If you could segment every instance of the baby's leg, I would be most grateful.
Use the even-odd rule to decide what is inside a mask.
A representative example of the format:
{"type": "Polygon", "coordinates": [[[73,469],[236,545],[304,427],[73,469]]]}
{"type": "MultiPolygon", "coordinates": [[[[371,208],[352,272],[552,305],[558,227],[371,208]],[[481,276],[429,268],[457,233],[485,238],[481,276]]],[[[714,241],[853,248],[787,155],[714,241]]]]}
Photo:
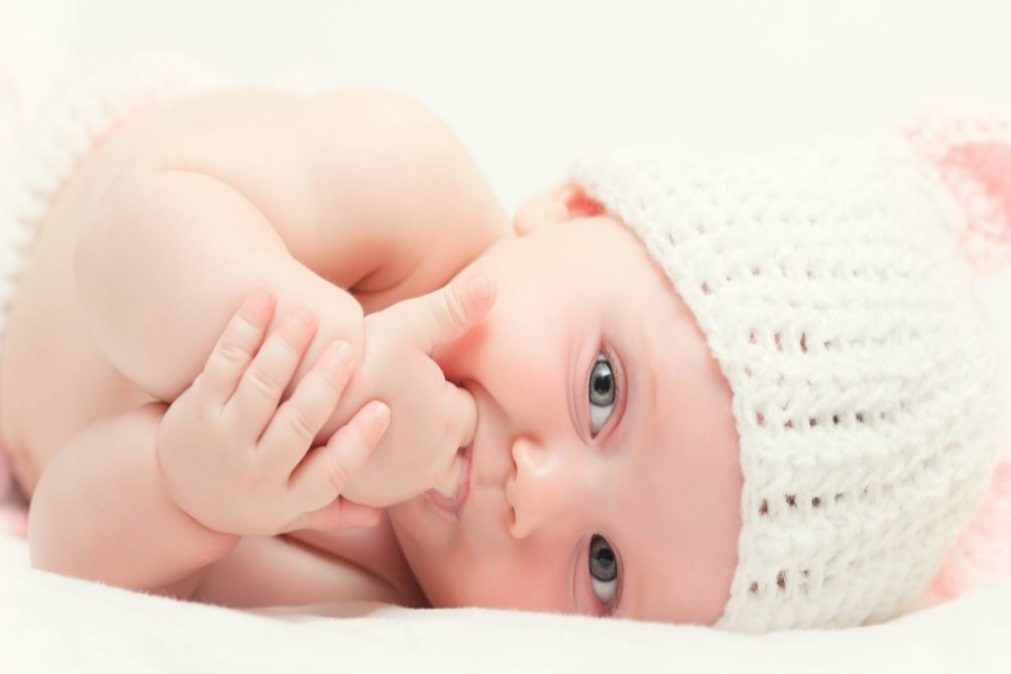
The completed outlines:
{"type": "Polygon", "coordinates": [[[206,567],[227,555],[238,541],[238,537],[208,530],[177,507],[163,487],[158,470],[155,443],[158,426],[167,406],[161,403],[151,403],[122,414],[100,420],[84,429],[53,457],[40,478],[31,503],[29,522],[29,549],[33,567],[128,588],[189,598],[206,567]]]}

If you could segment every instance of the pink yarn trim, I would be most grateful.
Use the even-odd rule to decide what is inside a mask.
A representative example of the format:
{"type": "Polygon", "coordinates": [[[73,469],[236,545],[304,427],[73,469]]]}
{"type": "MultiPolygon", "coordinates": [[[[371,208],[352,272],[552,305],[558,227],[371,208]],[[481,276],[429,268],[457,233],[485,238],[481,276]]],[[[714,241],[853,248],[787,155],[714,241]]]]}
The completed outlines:
{"type": "MultiPolygon", "coordinates": [[[[983,582],[994,580],[1011,579],[1011,456],[1005,455],[995,467],[981,503],[958,539],[955,546],[930,584],[930,591],[944,599],[953,598],[983,582]]],[[[1011,440],[1005,445],[1011,450],[1011,440]]]]}
{"type": "Polygon", "coordinates": [[[991,273],[1011,260],[1011,146],[998,143],[971,143],[952,148],[941,161],[942,178],[950,188],[965,215],[967,228],[962,238],[966,257],[973,270],[981,274],[991,273]]]}
{"type": "Polygon", "coordinates": [[[6,535],[27,536],[27,511],[16,500],[15,495],[13,470],[10,458],[7,454],[6,449],[0,442],[0,535],[6,535]]]}
{"type": "Polygon", "coordinates": [[[0,535],[10,535],[23,537],[27,537],[27,513],[22,509],[18,508],[13,507],[0,507],[0,535]]]}
{"type": "Polygon", "coordinates": [[[11,460],[7,453],[6,448],[0,442],[0,504],[4,501],[12,490],[13,480],[13,469],[11,460]]]}
{"type": "Polygon", "coordinates": [[[962,239],[964,255],[971,269],[980,274],[990,273],[1011,262],[1011,106],[977,105],[950,103],[925,107],[901,124],[899,129],[919,154],[936,166],[963,214],[966,225],[962,239]]]}
{"type": "MultiPolygon", "coordinates": [[[[989,273],[1011,261],[1011,106],[952,102],[925,106],[898,127],[917,153],[936,167],[964,216],[965,228],[962,236],[963,252],[968,265],[978,274],[989,273]]],[[[927,592],[936,598],[950,599],[985,581],[1011,578],[1011,438],[1006,438],[1004,452],[994,469],[980,505],[959,536],[954,547],[931,582],[927,592]]]]}

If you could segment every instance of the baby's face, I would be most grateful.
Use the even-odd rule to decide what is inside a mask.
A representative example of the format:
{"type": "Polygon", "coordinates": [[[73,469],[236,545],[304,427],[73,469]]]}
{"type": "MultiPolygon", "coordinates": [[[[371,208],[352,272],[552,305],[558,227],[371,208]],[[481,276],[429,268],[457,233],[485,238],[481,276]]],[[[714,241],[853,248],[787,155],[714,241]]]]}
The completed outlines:
{"type": "Polygon", "coordinates": [[[448,377],[474,394],[478,412],[471,491],[457,515],[448,515],[423,496],[390,509],[391,520],[406,557],[434,606],[484,606],[711,624],[722,614],[736,563],[741,481],[730,391],[693,318],[633,233],[611,216],[574,213],[570,201],[556,190],[525,206],[515,222],[518,235],[505,237],[470,265],[489,270],[498,283],[498,299],[486,321],[467,336],[433,354],[448,377]]]}

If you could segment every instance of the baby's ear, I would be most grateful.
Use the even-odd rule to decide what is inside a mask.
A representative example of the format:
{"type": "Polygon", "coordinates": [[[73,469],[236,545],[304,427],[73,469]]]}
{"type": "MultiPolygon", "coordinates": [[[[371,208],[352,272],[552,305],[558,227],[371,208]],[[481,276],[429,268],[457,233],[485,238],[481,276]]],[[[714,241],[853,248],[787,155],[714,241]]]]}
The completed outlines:
{"type": "Polygon", "coordinates": [[[604,213],[604,208],[600,203],[587,196],[581,187],[572,183],[565,183],[549,189],[532,198],[518,208],[514,221],[515,232],[520,236],[524,236],[538,227],[583,217],[590,217],[604,213]]]}
{"type": "Polygon", "coordinates": [[[961,106],[947,105],[925,108],[900,125],[900,129],[918,153],[936,166],[964,215],[963,249],[970,267],[980,274],[989,273],[1011,261],[1011,106],[961,106]]]}

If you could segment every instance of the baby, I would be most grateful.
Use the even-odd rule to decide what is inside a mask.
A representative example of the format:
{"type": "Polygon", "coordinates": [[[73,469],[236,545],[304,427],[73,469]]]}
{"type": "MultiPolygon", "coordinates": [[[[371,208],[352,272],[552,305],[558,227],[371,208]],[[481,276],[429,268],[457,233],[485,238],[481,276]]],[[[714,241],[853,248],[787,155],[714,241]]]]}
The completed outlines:
{"type": "Polygon", "coordinates": [[[989,170],[1007,156],[1009,134],[971,143],[922,123],[897,140],[853,148],[841,143],[731,161],[697,162],[660,147],[613,153],[578,163],[569,180],[528,201],[511,221],[463,147],[434,115],[407,99],[368,90],[310,96],[228,89],[171,96],[99,131],[38,213],[6,317],[0,376],[0,434],[31,504],[29,539],[33,566],[127,587],[237,607],[369,599],[411,606],[487,606],[708,624],[743,630],[859,624],[894,617],[919,601],[979,500],[996,461],[1002,406],[997,355],[968,288],[968,271],[954,232],[988,232],[987,255],[1006,250],[1006,173],[989,170]],[[991,197],[986,217],[957,211],[968,188],[991,197]]]}

